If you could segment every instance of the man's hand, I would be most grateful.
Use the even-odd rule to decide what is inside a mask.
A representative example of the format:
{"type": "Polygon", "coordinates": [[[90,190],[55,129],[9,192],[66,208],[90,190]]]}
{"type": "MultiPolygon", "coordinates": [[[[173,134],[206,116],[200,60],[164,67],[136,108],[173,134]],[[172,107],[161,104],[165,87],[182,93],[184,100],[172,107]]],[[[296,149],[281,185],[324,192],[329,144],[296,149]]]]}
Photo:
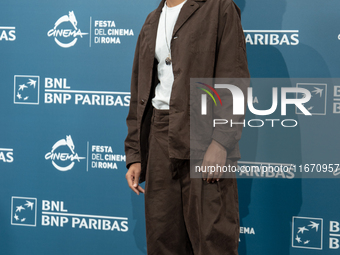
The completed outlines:
{"type": "Polygon", "coordinates": [[[217,171],[213,172],[208,172],[208,166],[212,166],[216,167],[216,165],[220,165],[222,169],[224,165],[225,165],[227,156],[227,152],[225,148],[220,144],[214,140],[212,140],[212,141],[208,148],[206,152],[202,163],[202,167],[204,172],[202,172],[202,176],[203,180],[205,180],[209,183],[213,183],[220,180],[218,179],[222,176],[223,172],[218,172],[216,168],[215,170],[217,171]]]}
{"type": "Polygon", "coordinates": [[[140,186],[139,185],[139,180],[141,172],[141,163],[133,163],[135,164],[131,164],[129,168],[127,174],[126,172],[126,177],[129,187],[138,195],[141,193],[139,192],[143,193],[145,192],[143,188],[140,186]]]}

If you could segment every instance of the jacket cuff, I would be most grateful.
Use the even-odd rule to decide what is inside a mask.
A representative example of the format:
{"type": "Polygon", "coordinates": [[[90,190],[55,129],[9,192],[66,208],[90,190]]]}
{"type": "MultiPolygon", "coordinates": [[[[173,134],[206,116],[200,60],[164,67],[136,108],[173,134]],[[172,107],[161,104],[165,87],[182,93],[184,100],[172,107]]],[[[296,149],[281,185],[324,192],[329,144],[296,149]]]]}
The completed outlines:
{"type": "Polygon", "coordinates": [[[140,155],[138,154],[133,154],[135,155],[130,155],[128,156],[127,154],[126,159],[126,166],[128,170],[130,166],[134,163],[141,163],[140,155]]]}
{"type": "Polygon", "coordinates": [[[228,132],[221,130],[215,129],[213,132],[212,137],[215,141],[219,143],[229,152],[233,150],[238,141],[235,137],[236,137],[237,133],[236,131],[234,132],[228,132]]]}

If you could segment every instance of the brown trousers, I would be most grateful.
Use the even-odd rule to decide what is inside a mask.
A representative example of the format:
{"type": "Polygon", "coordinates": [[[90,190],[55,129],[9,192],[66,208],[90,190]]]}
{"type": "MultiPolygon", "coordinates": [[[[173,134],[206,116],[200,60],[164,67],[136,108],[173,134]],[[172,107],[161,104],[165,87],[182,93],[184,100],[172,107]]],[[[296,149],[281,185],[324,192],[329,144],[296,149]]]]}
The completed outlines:
{"type": "Polygon", "coordinates": [[[145,189],[145,209],[147,244],[148,255],[218,255],[222,254],[229,255],[237,255],[239,236],[239,219],[237,185],[235,178],[222,179],[212,184],[207,183],[200,178],[190,178],[190,164],[189,160],[178,162],[174,168],[174,161],[170,161],[168,150],[168,111],[154,109],[149,140],[149,153],[145,189]]]}

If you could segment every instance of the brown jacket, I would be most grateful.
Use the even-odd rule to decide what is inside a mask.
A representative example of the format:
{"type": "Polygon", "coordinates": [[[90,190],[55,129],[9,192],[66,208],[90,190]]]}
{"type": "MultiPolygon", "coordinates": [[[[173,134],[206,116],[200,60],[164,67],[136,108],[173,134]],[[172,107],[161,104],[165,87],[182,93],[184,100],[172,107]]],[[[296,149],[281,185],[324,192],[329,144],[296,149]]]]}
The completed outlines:
{"type": "MultiPolygon", "coordinates": [[[[190,159],[190,78],[229,78],[249,77],[247,64],[244,34],[241,26],[239,9],[232,0],[188,0],[183,6],[176,23],[171,41],[171,51],[174,77],[174,81],[170,100],[169,125],[169,152],[170,158],[181,159],[190,159]]],[[[152,112],[151,100],[154,95],[154,88],[158,84],[157,73],[157,62],[155,58],[155,45],[159,18],[165,1],[162,0],[158,8],[149,14],[141,30],[137,43],[132,72],[130,109],[127,118],[128,134],[125,141],[126,163],[127,167],[136,162],[142,162],[142,171],[139,182],[144,182],[148,153],[148,137],[152,112]]],[[[242,124],[241,127],[228,130],[213,130],[211,138],[216,139],[228,150],[228,158],[240,158],[238,143],[242,130],[242,124]]],[[[225,105],[227,111],[231,111],[232,102],[225,105]]]]}

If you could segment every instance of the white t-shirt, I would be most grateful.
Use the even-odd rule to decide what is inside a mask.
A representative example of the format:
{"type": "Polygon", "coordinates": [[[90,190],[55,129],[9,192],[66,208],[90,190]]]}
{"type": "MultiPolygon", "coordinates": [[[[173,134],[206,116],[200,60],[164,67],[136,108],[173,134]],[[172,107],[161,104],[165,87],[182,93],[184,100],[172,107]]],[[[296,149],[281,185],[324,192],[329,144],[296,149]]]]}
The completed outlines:
{"type": "Polygon", "coordinates": [[[155,96],[152,100],[152,104],[156,109],[160,109],[169,110],[169,105],[171,92],[174,79],[172,64],[166,65],[165,61],[169,54],[169,48],[171,48],[171,41],[174,28],[179,14],[182,7],[186,1],[174,7],[168,7],[165,2],[160,18],[157,33],[156,43],[155,50],[155,56],[159,63],[157,68],[158,72],[158,78],[160,82],[155,89],[155,96]],[[167,34],[165,37],[165,23],[166,25],[166,30],[167,34]],[[166,23],[165,20],[165,15],[166,17],[166,23]]]}

